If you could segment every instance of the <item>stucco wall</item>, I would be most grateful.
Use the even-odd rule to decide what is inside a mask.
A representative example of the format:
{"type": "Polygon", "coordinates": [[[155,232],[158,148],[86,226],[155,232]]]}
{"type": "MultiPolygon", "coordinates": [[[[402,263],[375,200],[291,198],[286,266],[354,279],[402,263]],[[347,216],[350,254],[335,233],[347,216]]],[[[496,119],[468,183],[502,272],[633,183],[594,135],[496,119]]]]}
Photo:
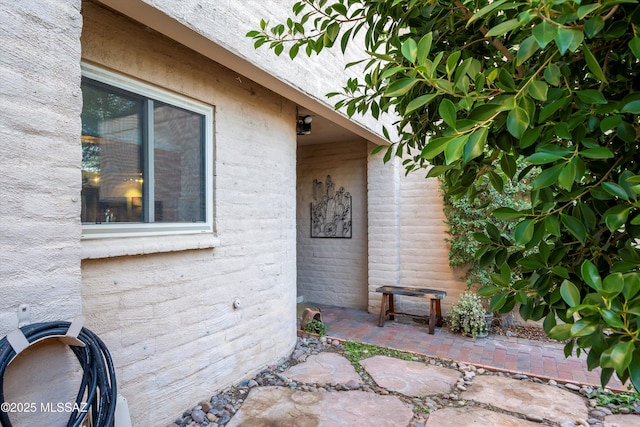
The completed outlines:
{"type": "MultiPolygon", "coordinates": [[[[0,206],[0,337],[17,328],[19,307],[24,304],[27,321],[36,322],[71,319],[81,313],[80,234],[79,209],[81,151],[79,142],[81,101],[80,90],[80,36],[82,24],[79,0],[60,2],[51,1],[23,2],[0,0],[0,37],[2,44],[0,51],[0,206]]],[[[79,368],[67,346],[57,345],[50,340],[20,354],[9,367],[4,379],[5,400],[11,402],[65,401],[77,393],[77,383],[69,384],[69,379],[79,368]]],[[[11,415],[14,425],[32,425],[26,413],[11,415]]],[[[66,414],[48,414],[48,420],[53,425],[65,418],[66,414]]],[[[42,420],[42,414],[36,414],[37,419],[42,420]]]]}
{"type": "MultiPolygon", "coordinates": [[[[390,285],[436,289],[447,291],[447,297],[441,302],[444,313],[454,303],[465,289],[464,271],[450,268],[448,257],[447,228],[443,211],[443,202],[436,178],[425,179],[425,172],[419,171],[406,175],[398,159],[393,159],[387,164],[382,163],[383,152],[368,158],[369,216],[369,278],[368,311],[378,313],[380,309],[381,294],[374,291],[380,286],[390,285]]],[[[397,311],[421,315],[428,313],[430,303],[421,299],[395,296],[397,311]]]]}
{"type": "MultiPolygon", "coordinates": [[[[434,178],[425,179],[425,171],[416,171],[400,178],[400,282],[405,286],[443,290],[447,292],[447,296],[442,302],[442,307],[445,312],[457,299],[466,286],[461,269],[452,269],[449,265],[449,246],[445,239],[448,235],[443,210],[443,200],[439,188],[439,181],[434,178]]],[[[400,310],[421,314],[428,312],[428,304],[421,300],[398,297],[400,310]]]]}
{"type": "Polygon", "coordinates": [[[81,100],[80,91],[80,35],[81,29],[80,0],[64,2],[18,2],[2,0],[0,4],[0,36],[3,46],[0,55],[0,189],[0,337],[17,327],[17,311],[20,304],[29,304],[32,321],[70,319],[81,312],[80,289],[80,225],[79,221],[80,167],[81,154],[79,141],[81,100]]]}
{"type": "Polygon", "coordinates": [[[354,141],[300,146],[298,150],[297,217],[297,236],[298,296],[303,296],[305,302],[319,303],[345,307],[367,308],[367,215],[366,170],[367,144],[363,141],[354,141]],[[326,179],[329,174],[337,191],[341,186],[352,195],[352,238],[311,238],[310,205],[313,201],[313,183],[316,179],[326,186],[326,179]]]}
{"type": "Polygon", "coordinates": [[[116,361],[120,392],[128,399],[134,425],[163,425],[171,421],[187,407],[287,356],[295,342],[295,161],[296,157],[295,106],[252,82],[125,18],[89,3],[83,5],[85,24],[82,38],[83,59],[215,106],[215,223],[220,244],[214,248],[82,261],[83,307],[90,327],[105,340],[116,361]],[[242,301],[239,310],[231,306],[235,299],[242,301]]]}

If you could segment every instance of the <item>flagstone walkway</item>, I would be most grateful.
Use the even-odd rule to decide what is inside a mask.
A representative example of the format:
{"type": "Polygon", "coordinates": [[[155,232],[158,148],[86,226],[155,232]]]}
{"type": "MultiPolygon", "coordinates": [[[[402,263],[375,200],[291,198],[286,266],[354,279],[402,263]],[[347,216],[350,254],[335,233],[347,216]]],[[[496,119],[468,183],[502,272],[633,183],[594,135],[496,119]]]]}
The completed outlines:
{"type": "MultiPolygon", "coordinates": [[[[579,357],[564,358],[564,345],[556,342],[545,342],[491,334],[487,337],[475,339],[451,333],[445,328],[436,328],[434,335],[428,334],[428,326],[415,322],[408,318],[396,317],[397,321],[386,321],[383,328],[378,326],[378,315],[368,313],[363,310],[322,305],[317,305],[321,311],[323,321],[327,326],[329,336],[337,338],[384,346],[390,348],[453,360],[513,372],[533,375],[545,378],[598,386],[600,382],[600,370],[588,371],[586,363],[586,354],[579,357]]],[[[614,390],[626,390],[617,378],[613,378],[608,386],[614,390]]]]}

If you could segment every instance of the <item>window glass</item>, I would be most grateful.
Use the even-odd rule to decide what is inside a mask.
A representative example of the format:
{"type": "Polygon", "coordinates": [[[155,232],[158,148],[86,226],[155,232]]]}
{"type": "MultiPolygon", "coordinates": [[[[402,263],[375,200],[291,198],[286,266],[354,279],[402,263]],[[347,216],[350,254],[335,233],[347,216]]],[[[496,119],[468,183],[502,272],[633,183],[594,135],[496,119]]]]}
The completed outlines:
{"type": "Polygon", "coordinates": [[[83,96],[82,127],[82,203],[81,216],[84,238],[117,237],[213,232],[213,175],[212,142],[213,108],[204,104],[87,64],[83,64],[82,92],[83,96]]]}
{"type": "Polygon", "coordinates": [[[154,214],[155,222],[200,222],[205,221],[205,209],[203,151],[203,119],[202,115],[188,111],[160,102],[154,102],[154,109],[154,214]]]}
{"type": "Polygon", "coordinates": [[[82,138],[82,221],[86,223],[141,222],[143,218],[142,199],[142,187],[143,183],[141,163],[142,131],[142,111],[143,103],[140,98],[97,85],[83,84],[82,138]]]}

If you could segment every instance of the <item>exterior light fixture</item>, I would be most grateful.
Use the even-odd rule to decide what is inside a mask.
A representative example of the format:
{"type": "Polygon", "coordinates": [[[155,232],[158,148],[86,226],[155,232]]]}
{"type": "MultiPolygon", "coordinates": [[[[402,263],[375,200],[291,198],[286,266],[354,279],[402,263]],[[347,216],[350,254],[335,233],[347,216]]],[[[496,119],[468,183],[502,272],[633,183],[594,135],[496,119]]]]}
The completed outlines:
{"type": "Polygon", "coordinates": [[[304,116],[298,116],[297,119],[296,129],[297,131],[297,135],[307,135],[311,133],[311,127],[312,117],[308,115],[304,116]]]}

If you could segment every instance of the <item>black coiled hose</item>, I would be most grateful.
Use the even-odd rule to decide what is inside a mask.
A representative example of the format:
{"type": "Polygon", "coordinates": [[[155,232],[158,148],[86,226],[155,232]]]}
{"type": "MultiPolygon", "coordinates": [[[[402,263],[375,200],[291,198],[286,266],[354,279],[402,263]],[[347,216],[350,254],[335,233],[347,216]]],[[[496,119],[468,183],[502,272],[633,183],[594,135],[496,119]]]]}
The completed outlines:
{"type": "MultiPolygon", "coordinates": [[[[79,427],[90,411],[93,427],[113,427],[117,396],[115,372],[110,354],[102,340],[87,328],[82,328],[77,338],[84,343],[86,347],[70,346],[80,363],[84,371],[81,385],[76,398],[76,404],[66,427],[79,427]],[[87,412],[79,412],[76,408],[84,408],[87,412]]],[[[20,328],[29,343],[50,337],[65,335],[71,323],[63,321],[32,324],[20,328]]],[[[9,364],[17,354],[5,337],[0,342],[0,404],[5,403],[4,388],[4,375],[9,364]]],[[[3,427],[12,427],[8,414],[0,410],[0,422],[3,427]]]]}

